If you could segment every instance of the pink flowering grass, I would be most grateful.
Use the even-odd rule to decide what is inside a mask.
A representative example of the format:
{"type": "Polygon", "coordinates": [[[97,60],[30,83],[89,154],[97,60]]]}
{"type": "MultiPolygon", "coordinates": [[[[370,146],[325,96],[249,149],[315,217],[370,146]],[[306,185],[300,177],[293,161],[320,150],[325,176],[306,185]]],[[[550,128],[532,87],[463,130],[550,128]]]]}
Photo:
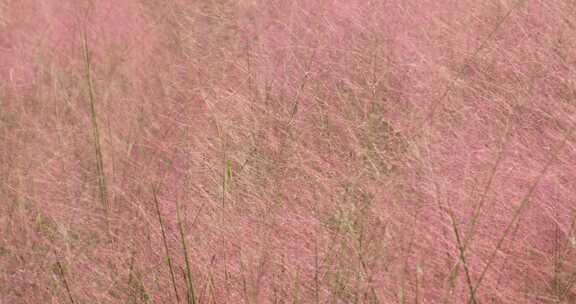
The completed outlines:
{"type": "Polygon", "coordinates": [[[573,130],[576,117],[576,30],[576,6],[570,1],[366,1],[362,0],[182,1],[43,1],[0,1],[0,303],[576,303],[576,155],[573,130]]]}

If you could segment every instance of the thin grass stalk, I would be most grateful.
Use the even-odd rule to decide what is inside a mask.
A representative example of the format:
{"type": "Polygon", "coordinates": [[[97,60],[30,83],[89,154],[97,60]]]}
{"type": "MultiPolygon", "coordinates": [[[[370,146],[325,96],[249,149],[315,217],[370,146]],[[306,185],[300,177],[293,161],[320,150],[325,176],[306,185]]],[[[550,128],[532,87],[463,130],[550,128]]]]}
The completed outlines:
{"type": "Polygon", "coordinates": [[[560,295],[562,299],[563,299],[570,295],[570,292],[572,288],[576,283],[576,271],[575,271],[570,274],[568,279],[566,281],[567,283],[563,287],[560,295]]]}
{"type": "MultiPolygon", "coordinates": [[[[529,284],[530,278],[528,272],[525,272],[524,275],[523,282],[523,286],[524,304],[525,304],[529,303],[529,299],[530,293],[529,284]]],[[[529,249],[527,246],[525,249],[525,253],[527,256],[531,253],[529,253],[529,249]]]]}
{"type": "Polygon", "coordinates": [[[222,176],[221,189],[222,193],[221,202],[221,206],[224,210],[226,204],[227,194],[226,196],[227,190],[227,186],[228,182],[227,178],[228,168],[228,162],[227,147],[227,143],[224,131],[224,127],[219,124],[215,116],[214,119],[219,137],[220,137],[222,152],[222,176]]]}
{"type": "MultiPolygon", "coordinates": [[[[134,291],[132,285],[134,283],[132,283],[134,275],[133,274],[135,258],[135,252],[132,252],[132,255],[130,259],[129,269],[129,273],[127,285],[129,286],[129,296],[134,296],[134,291]]],[[[128,299],[125,303],[129,303],[128,299]]]]}
{"type": "Polygon", "coordinates": [[[320,272],[319,257],[318,242],[318,238],[315,239],[314,248],[314,266],[315,264],[314,270],[315,268],[314,275],[314,283],[315,299],[315,303],[318,304],[320,303],[320,272]]]}
{"type": "Polygon", "coordinates": [[[246,269],[241,255],[239,260],[240,272],[242,286],[242,290],[245,304],[249,304],[252,303],[247,280],[245,275],[246,269]]]}
{"type": "Polygon", "coordinates": [[[459,264],[460,266],[460,264],[457,260],[455,265],[451,267],[450,273],[448,279],[448,285],[446,289],[446,292],[444,296],[444,301],[443,299],[442,303],[447,304],[452,302],[453,296],[453,292],[455,289],[458,282],[456,279],[458,278],[460,270],[459,264]]]}
{"type": "Polygon", "coordinates": [[[211,271],[210,270],[209,276],[209,280],[208,284],[209,288],[208,297],[209,295],[208,302],[209,304],[212,303],[216,303],[216,297],[217,299],[215,292],[215,285],[213,275],[211,271]]]}
{"type": "MultiPolygon", "coordinates": [[[[501,147],[497,157],[491,169],[490,174],[482,192],[480,199],[475,208],[465,239],[462,241],[454,216],[452,210],[448,210],[451,221],[453,225],[453,231],[456,237],[459,254],[459,259],[465,267],[465,272],[467,283],[470,289],[471,283],[471,279],[465,257],[467,251],[469,246],[473,241],[476,225],[480,217],[482,208],[484,207],[489,191],[492,187],[496,173],[504,157],[506,146],[512,134],[511,130],[507,130],[504,138],[500,144],[501,147]]],[[[452,269],[452,279],[455,279],[458,275],[460,263],[456,262],[452,269]]],[[[451,284],[450,291],[456,286],[451,284]]],[[[440,208],[442,211],[443,208],[440,203],[440,208]]],[[[443,303],[447,303],[447,297],[443,303]]],[[[469,295],[473,295],[471,291],[469,295]]],[[[435,186],[439,189],[438,185],[435,186]]]]}
{"type": "Polygon", "coordinates": [[[373,302],[379,303],[378,297],[375,289],[373,280],[372,275],[368,273],[370,269],[365,261],[363,245],[364,236],[363,229],[360,230],[360,235],[358,241],[359,241],[358,252],[359,263],[361,268],[361,271],[366,275],[368,282],[370,286],[369,291],[372,298],[368,301],[371,303],[375,303],[373,302]]]}
{"type": "Polygon", "coordinates": [[[491,169],[490,174],[481,195],[480,201],[478,203],[474,211],[471,221],[471,223],[466,234],[466,238],[463,242],[463,248],[465,252],[469,245],[473,240],[476,225],[480,217],[480,213],[487,199],[489,190],[491,189],[494,182],[494,179],[497,171],[504,158],[505,151],[507,143],[508,143],[512,133],[511,130],[507,130],[505,137],[501,143],[501,147],[496,160],[493,165],[491,169]]]}
{"type": "Polygon", "coordinates": [[[398,302],[401,304],[405,304],[407,303],[406,294],[405,290],[406,288],[405,276],[407,271],[407,261],[405,260],[402,266],[400,278],[400,288],[398,298],[399,296],[398,302]]]}
{"type": "Polygon", "coordinates": [[[125,303],[141,303],[138,301],[143,301],[147,302],[148,295],[146,291],[145,286],[140,275],[136,269],[135,271],[136,252],[133,250],[130,262],[128,283],[129,289],[129,294],[131,297],[125,303]]]}
{"type": "Polygon", "coordinates": [[[293,295],[293,304],[297,304],[300,303],[300,286],[299,281],[300,281],[299,277],[299,273],[297,272],[295,277],[293,295]]]}
{"type": "Polygon", "coordinates": [[[432,120],[437,109],[442,105],[444,101],[448,96],[456,87],[457,82],[461,79],[462,75],[465,73],[467,65],[478,56],[481,51],[487,46],[489,41],[493,38],[500,29],[506,20],[511,16],[513,12],[521,7],[527,0],[517,0],[512,6],[504,16],[498,21],[496,25],[477,48],[474,51],[464,62],[459,69],[458,69],[454,78],[443,92],[433,103],[429,112],[419,124],[417,125],[416,130],[422,131],[426,125],[426,123],[432,120]]]}
{"type": "Polygon", "coordinates": [[[56,264],[58,268],[60,274],[62,278],[63,284],[67,293],[69,300],[72,304],[74,304],[76,303],[72,295],[70,287],[67,279],[65,273],[64,269],[61,264],[60,261],[57,261],[56,264]]]}
{"type": "Polygon", "coordinates": [[[155,189],[153,189],[153,196],[155,204],[157,216],[158,216],[160,226],[162,234],[163,244],[165,249],[167,261],[169,268],[172,283],[177,303],[180,303],[180,299],[177,287],[172,258],[169,251],[165,230],[164,223],[159,207],[159,203],[155,189]]]}
{"type": "MultiPolygon", "coordinates": [[[[554,261],[554,265],[553,290],[555,298],[559,301],[562,299],[563,292],[562,288],[562,284],[560,276],[563,265],[562,260],[560,243],[561,231],[558,223],[556,223],[554,231],[554,258],[553,256],[554,261]]],[[[558,211],[555,207],[555,220],[558,220],[558,211]]]]}
{"type": "Polygon", "coordinates": [[[475,297],[474,288],[471,277],[465,254],[465,248],[461,238],[457,223],[452,210],[448,209],[448,213],[450,217],[452,224],[453,232],[454,232],[457,243],[459,253],[459,257],[462,263],[464,269],[466,280],[469,290],[470,296],[470,300],[472,304],[478,303],[475,297]]]}
{"type": "MultiPolygon", "coordinates": [[[[451,267],[451,269],[448,281],[448,286],[444,297],[443,304],[450,303],[449,297],[453,295],[453,292],[456,287],[457,281],[456,279],[459,275],[460,267],[459,269],[460,264],[457,259],[454,266],[451,267]]],[[[453,225],[453,229],[454,229],[457,236],[457,243],[459,246],[459,250],[460,254],[459,257],[460,259],[463,255],[464,250],[460,249],[459,233],[455,224],[454,218],[450,210],[444,207],[441,200],[440,191],[440,187],[438,183],[434,183],[435,188],[436,192],[436,200],[440,211],[448,213],[449,216],[453,225]]]]}
{"type": "Polygon", "coordinates": [[[92,124],[93,141],[95,152],[98,183],[100,199],[102,205],[107,215],[109,207],[108,200],[108,195],[106,177],[104,171],[104,166],[101,143],[100,131],[98,123],[98,118],[94,93],[94,88],[91,70],[91,59],[86,30],[84,30],[83,37],[83,50],[85,65],[85,75],[88,88],[88,94],[90,106],[90,112],[92,124]]]}
{"type": "Polygon", "coordinates": [[[422,287],[421,286],[422,272],[419,262],[416,267],[416,277],[415,296],[415,304],[419,304],[420,302],[421,297],[420,295],[422,287]]]}
{"type": "Polygon", "coordinates": [[[311,73],[311,67],[314,61],[316,54],[317,48],[314,48],[312,53],[306,66],[306,71],[303,77],[302,82],[294,98],[294,102],[291,110],[289,115],[288,126],[289,128],[293,123],[299,110],[300,97],[306,86],[309,80],[311,73]]]}
{"type": "MultiPolygon", "coordinates": [[[[572,271],[567,277],[565,286],[561,287],[560,295],[560,299],[564,299],[568,296],[570,295],[570,291],[574,286],[576,283],[576,271],[572,271]]],[[[566,241],[564,246],[572,246],[571,242],[573,242],[574,241],[569,239],[572,237],[568,237],[566,241]]],[[[576,217],[573,217],[570,230],[572,231],[574,230],[574,226],[576,222],[576,217]]],[[[561,261],[559,262],[563,263],[564,261],[565,256],[561,256],[561,261]]]]}
{"type": "MultiPolygon", "coordinates": [[[[573,235],[575,234],[574,232],[576,228],[576,215],[574,215],[571,222],[570,227],[570,231],[569,236],[565,241],[563,245],[565,249],[566,248],[572,246],[572,247],[576,247],[576,243],[573,235]]],[[[561,298],[562,298],[566,297],[576,282],[576,271],[573,271],[568,277],[566,285],[563,289],[562,287],[561,298]]],[[[564,263],[564,260],[566,256],[561,256],[561,263],[564,263]]]]}
{"type": "MultiPolygon", "coordinates": [[[[437,195],[437,202],[439,206],[440,210],[445,211],[448,215],[451,221],[452,225],[453,232],[455,236],[458,250],[459,259],[462,264],[464,268],[466,280],[469,289],[470,297],[473,304],[477,303],[475,296],[473,292],[473,285],[465,253],[465,244],[463,244],[461,236],[458,225],[451,206],[444,207],[441,201],[439,193],[440,193],[440,186],[436,183],[435,183],[437,195]]],[[[452,278],[455,279],[457,276],[459,271],[457,263],[453,268],[452,274],[454,274],[452,278]]]]}
{"type": "MultiPolygon", "coordinates": [[[[534,181],[520,202],[520,206],[516,209],[510,222],[499,239],[489,258],[487,263],[480,275],[476,284],[473,290],[473,296],[480,287],[487,272],[491,267],[497,254],[501,249],[504,243],[504,241],[507,237],[512,229],[519,220],[523,210],[526,209],[534,192],[541,181],[547,173],[559,154],[567,144],[575,128],[571,128],[564,137],[562,143],[553,151],[551,156],[547,161],[534,181]]],[[[473,302],[469,301],[467,302],[470,304],[473,302]]]]}
{"type": "Polygon", "coordinates": [[[222,208],[224,208],[226,204],[227,185],[228,183],[228,162],[226,150],[226,139],[222,137],[223,159],[223,170],[222,175],[223,173],[222,180],[222,208]]]}
{"type": "Polygon", "coordinates": [[[192,281],[192,277],[189,256],[187,246],[185,238],[183,225],[182,223],[180,206],[177,202],[177,214],[178,226],[180,234],[183,253],[185,260],[186,266],[186,270],[185,275],[187,286],[187,300],[188,304],[196,304],[196,298],[194,289],[192,281]]]}

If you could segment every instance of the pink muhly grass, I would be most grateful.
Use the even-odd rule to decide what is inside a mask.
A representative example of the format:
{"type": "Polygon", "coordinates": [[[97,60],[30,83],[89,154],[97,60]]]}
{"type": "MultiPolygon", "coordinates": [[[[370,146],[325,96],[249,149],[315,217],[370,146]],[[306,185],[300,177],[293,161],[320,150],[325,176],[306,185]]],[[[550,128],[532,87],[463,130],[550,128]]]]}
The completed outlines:
{"type": "Polygon", "coordinates": [[[0,303],[557,303],[576,302],[576,197],[574,73],[576,38],[573,23],[576,7],[571,1],[331,1],[298,0],[246,1],[26,1],[0,3],[0,303]]]}

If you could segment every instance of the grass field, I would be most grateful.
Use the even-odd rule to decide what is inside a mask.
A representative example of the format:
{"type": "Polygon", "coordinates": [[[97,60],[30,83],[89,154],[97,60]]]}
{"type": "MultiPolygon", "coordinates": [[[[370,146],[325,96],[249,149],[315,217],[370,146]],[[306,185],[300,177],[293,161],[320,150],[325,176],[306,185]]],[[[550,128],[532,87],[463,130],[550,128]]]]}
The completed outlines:
{"type": "Polygon", "coordinates": [[[331,0],[97,0],[0,0],[0,304],[43,303],[184,303],[191,304],[320,303],[413,304],[576,303],[576,10],[576,1],[496,0],[331,0]]]}

